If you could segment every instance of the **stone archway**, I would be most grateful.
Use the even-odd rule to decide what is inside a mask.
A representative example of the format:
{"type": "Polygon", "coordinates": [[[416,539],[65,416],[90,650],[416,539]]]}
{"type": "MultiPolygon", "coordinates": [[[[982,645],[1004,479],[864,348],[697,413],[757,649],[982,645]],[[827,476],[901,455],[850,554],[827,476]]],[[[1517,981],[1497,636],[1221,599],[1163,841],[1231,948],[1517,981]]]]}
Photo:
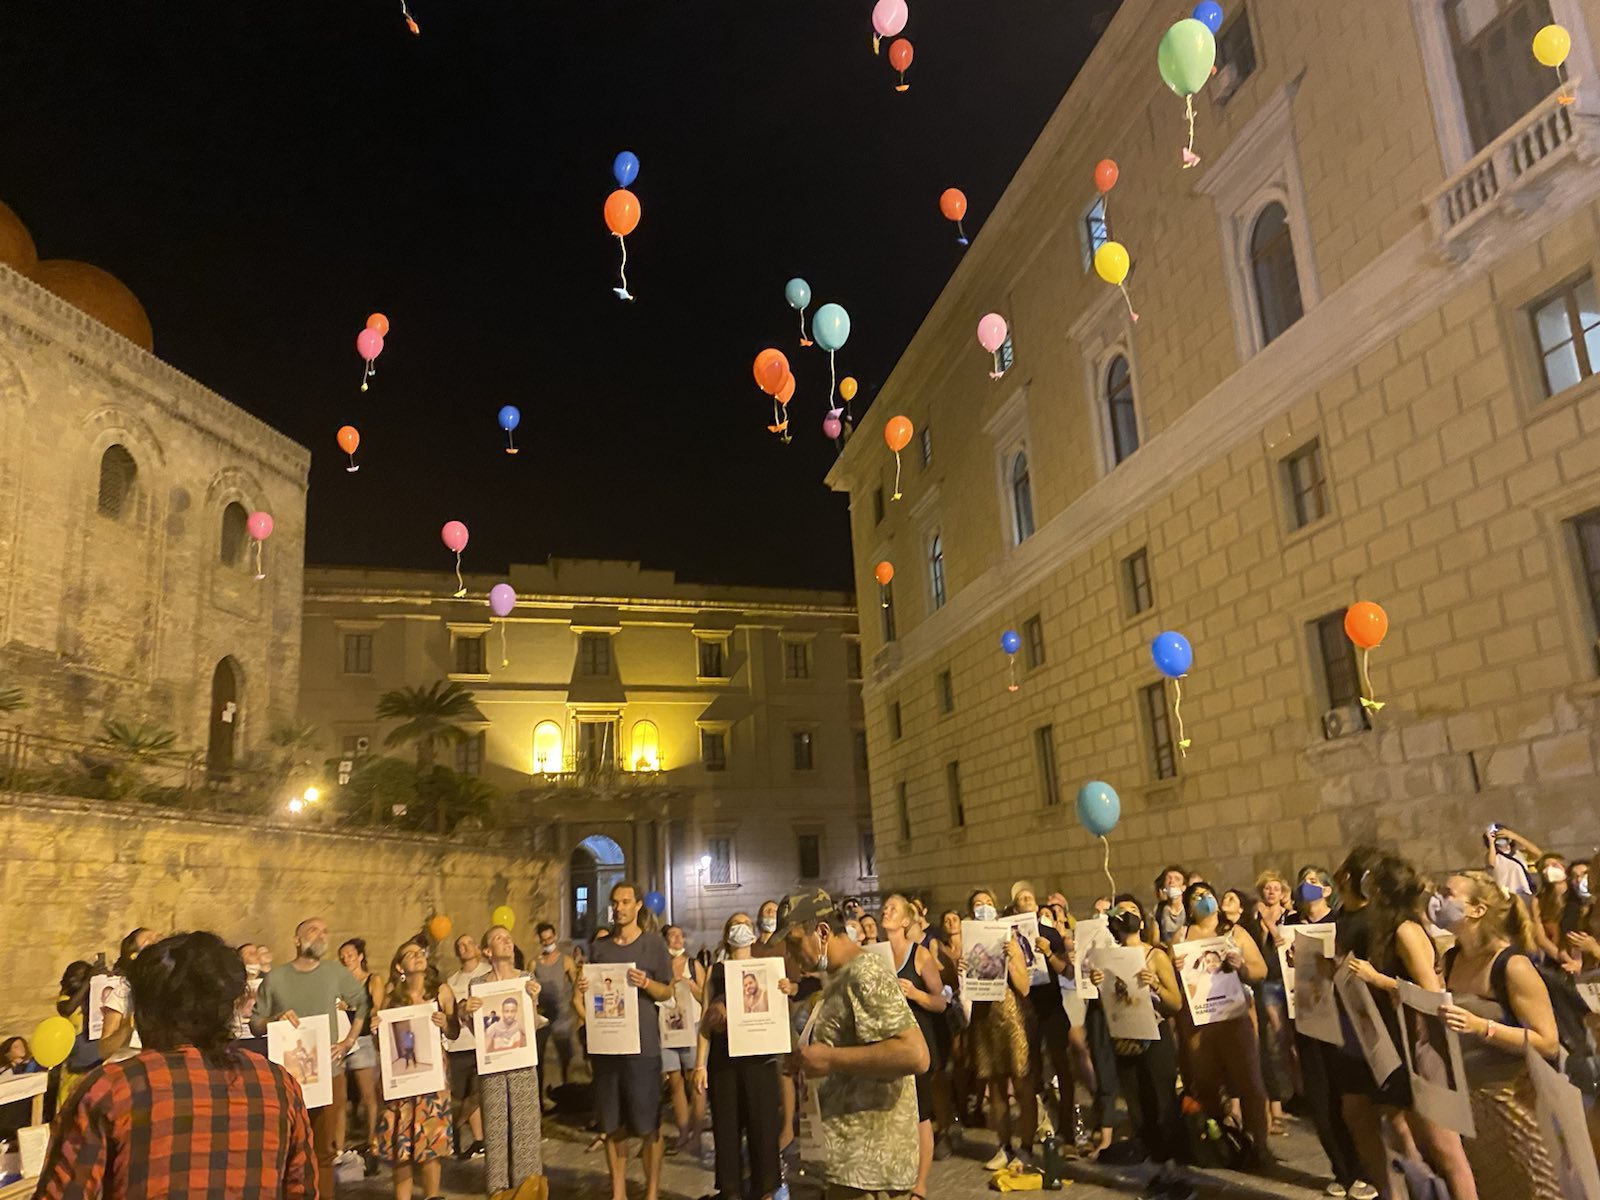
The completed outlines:
{"type": "Polygon", "coordinates": [[[241,711],[242,681],[238,664],[232,656],[226,656],[217,662],[212,681],[207,759],[208,775],[213,778],[223,777],[231,773],[236,759],[241,711]]]}
{"type": "Polygon", "coordinates": [[[608,920],[610,890],[626,873],[626,859],[620,845],[610,837],[597,834],[586,838],[574,848],[569,860],[570,884],[570,930],[572,939],[586,942],[592,939],[594,932],[608,920]]]}

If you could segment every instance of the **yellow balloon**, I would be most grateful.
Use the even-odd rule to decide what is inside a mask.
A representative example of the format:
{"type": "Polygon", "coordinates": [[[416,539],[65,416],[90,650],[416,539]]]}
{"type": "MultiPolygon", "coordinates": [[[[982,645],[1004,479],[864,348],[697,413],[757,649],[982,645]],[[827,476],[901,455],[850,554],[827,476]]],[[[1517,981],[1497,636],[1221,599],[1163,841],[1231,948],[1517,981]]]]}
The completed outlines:
{"type": "Polygon", "coordinates": [[[839,382],[839,395],[847,402],[853,400],[858,390],[858,385],[854,377],[846,376],[839,382]]]}
{"type": "Polygon", "coordinates": [[[32,1035],[31,1046],[33,1057],[39,1065],[48,1069],[66,1061],[72,1049],[77,1034],[69,1019],[54,1014],[40,1022],[32,1035]]]}
{"type": "Polygon", "coordinates": [[[1559,24],[1550,24],[1540,29],[1533,38],[1532,48],[1535,58],[1544,66],[1554,68],[1561,66],[1569,55],[1571,47],[1571,37],[1567,30],[1559,24]]]}
{"type": "Polygon", "coordinates": [[[491,919],[494,925],[502,926],[508,930],[514,929],[515,921],[515,913],[509,906],[501,905],[493,911],[491,919]]]}
{"type": "Polygon", "coordinates": [[[1097,273],[1106,283],[1119,286],[1125,279],[1129,271],[1130,261],[1127,250],[1121,243],[1114,241],[1106,241],[1096,251],[1094,257],[1094,266],[1097,273]]]}

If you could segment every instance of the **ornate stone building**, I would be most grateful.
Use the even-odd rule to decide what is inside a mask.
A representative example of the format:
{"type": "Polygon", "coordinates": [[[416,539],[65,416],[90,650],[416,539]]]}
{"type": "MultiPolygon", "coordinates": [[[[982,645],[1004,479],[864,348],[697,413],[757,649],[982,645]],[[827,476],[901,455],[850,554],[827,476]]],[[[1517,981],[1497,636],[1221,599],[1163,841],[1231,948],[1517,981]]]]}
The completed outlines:
{"type": "Polygon", "coordinates": [[[1478,860],[1485,823],[1505,822],[1552,849],[1592,852],[1600,750],[1600,146],[1596,0],[1366,0],[1338,7],[1234,0],[1219,36],[1218,72],[1196,100],[1198,167],[1180,168],[1184,104],[1160,85],[1155,48],[1177,10],[1155,0],[1125,0],[829,477],[851,496],[876,830],[885,885],[935,887],[947,898],[1024,875],[1069,883],[1081,901],[1104,889],[1100,847],[1078,827],[1072,799],[1084,780],[1110,780],[1123,799],[1111,856],[1118,884],[1145,894],[1158,867],[1177,860],[1223,884],[1249,885],[1259,869],[1328,860],[1359,838],[1394,842],[1432,869],[1478,860]],[[1382,603],[1392,626],[1372,661],[1372,684],[1386,706],[1369,718],[1341,614],[1357,598],[1382,603]],[[1181,704],[1188,753],[1148,645],[1165,628],[1185,632],[1196,652],[1181,704]],[[1575,105],[1528,50],[1533,31],[1554,18],[1571,30],[1575,105]],[[1127,284],[1139,320],[1090,267],[1108,228],[1134,260],[1127,284]],[[887,501],[894,465],[880,435],[896,413],[915,422],[902,502],[887,501]],[[1009,369],[996,381],[972,331],[989,310],[1010,321],[1009,369]],[[1109,199],[1095,194],[1093,167],[1108,156],[1121,166],[1109,199]],[[1013,693],[1000,635],[1020,633],[1013,693]],[[882,598],[872,568],[885,559],[897,569],[882,598]]]}
{"type": "Polygon", "coordinates": [[[14,719],[33,733],[92,740],[108,717],[172,730],[180,747],[206,748],[211,768],[222,771],[263,739],[273,722],[293,716],[298,665],[307,451],[152,355],[151,325],[137,299],[111,275],[84,263],[41,261],[22,221],[0,204],[0,685],[20,689],[27,706],[14,719]],[[255,509],[271,513],[276,523],[258,580],[244,519],[255,509]]]}

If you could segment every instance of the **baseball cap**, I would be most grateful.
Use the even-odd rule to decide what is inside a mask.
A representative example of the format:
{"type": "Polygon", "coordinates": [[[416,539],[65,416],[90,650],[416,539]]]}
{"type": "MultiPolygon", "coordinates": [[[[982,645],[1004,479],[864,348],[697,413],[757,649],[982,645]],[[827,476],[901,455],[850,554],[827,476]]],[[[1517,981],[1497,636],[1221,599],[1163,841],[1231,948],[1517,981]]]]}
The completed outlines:
{"type": "Polygon", "coordinates": [[[839,913],[829,893],[821,889],[811,889],[786,896],[779,904],[776,922],[778,931],[782,932],[797,924],[812,924],[821,921],[833,924],[838,922],[839,913]]]}

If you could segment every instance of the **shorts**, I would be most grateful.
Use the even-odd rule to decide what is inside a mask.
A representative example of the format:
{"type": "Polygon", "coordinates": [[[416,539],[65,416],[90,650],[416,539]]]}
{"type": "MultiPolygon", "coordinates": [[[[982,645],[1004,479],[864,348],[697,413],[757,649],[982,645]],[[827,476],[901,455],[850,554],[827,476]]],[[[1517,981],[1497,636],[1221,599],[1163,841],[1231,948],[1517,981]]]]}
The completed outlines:
{"type": "Polygon", "coordinates": [[[476,1062],[476,1052],[472,1050],[447,1052],[447,1074],[450,1097],[458,1104],[478,1096],[480,1090],[476,1062]]]}
{"type": "Polygon", "coordinates": [[[344,1059],[345,1068],[352,1070],[373,1069],[378,1066],[377,1052],[372,1035],[363,1035],[357,1038],[350,1053],[344,1059]]]}
{"type": "Polygon", "coordinates": [[[661,1051],[662,1076],[670,1076],[680,1071],[692,1071],[695,1065],[696,1051],[690,1048],[671,1048],[663,1047],[661,1051]]]}
{"type": "Polygon", "coordinates": [[[599,1055],[592,1057],[594,1109],[601,1133],[609,1134],[626,1133],[640,1138],[658,1135],[660,1127],[662,1066],[660,1056],[626,1055],[599,1055]]]}

